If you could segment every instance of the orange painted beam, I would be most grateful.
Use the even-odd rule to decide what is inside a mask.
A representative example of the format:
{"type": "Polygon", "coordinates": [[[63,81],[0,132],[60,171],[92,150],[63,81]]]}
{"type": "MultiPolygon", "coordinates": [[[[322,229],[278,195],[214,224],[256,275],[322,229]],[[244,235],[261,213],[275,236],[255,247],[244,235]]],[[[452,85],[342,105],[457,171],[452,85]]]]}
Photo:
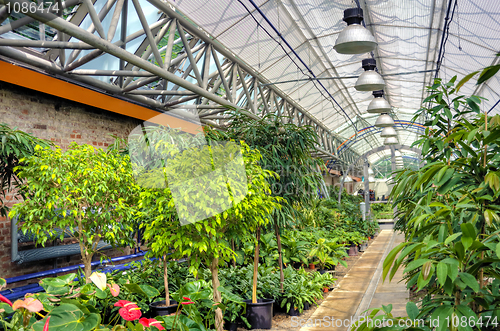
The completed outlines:
{"type": "Polygon", "coordinates": [[[0,61],[0,80],[13,84],[80,103],[142,120],[180,129],[185,132],[194,134],[202,132],[202,125],[184,120],[165,114],[104,94],[34,71],[2,61],[0,61]]]}

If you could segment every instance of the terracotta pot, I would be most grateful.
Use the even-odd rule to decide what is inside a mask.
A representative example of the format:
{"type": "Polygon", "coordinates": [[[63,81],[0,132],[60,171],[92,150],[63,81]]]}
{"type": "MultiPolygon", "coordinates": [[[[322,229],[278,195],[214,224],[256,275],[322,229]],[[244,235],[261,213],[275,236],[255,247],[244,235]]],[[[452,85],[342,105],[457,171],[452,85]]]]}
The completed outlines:
{"type": "Polygon", "coordinates": [[[310,270],[311,269],[315,269],[315,264],[311,263],[309,265],[310,270]]]}
{"type": "Polygon", "coordinates": [[[324,293],[326,293],[330,290],[329,289],[328,287],[324,287],[323,290],[324,293]]]}

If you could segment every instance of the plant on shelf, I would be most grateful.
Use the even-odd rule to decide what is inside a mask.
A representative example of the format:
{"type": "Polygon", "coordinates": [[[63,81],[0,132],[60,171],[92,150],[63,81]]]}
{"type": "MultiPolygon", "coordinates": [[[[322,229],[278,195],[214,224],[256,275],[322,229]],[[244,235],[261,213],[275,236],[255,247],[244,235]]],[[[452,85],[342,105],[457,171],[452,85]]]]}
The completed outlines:
{"type": "Polygon", "coordinates": [[[36,242],[43,245],[57,236],[63,239],[65,232],[78,241],[83,262],[86,281],[90,283],[91,262],[103,241],[113,246],[123,246],[131,244],[137,200],[137,190],[128,156],[121,156],[117,151],[106,151],[87,145],[72,143],[67,151],[36,146],[34,155],[21,159],[22,166],[15,168],[18,178],[26,182],[21,189],[26,198],[24,202],[15,205],[9,214],[11,218],[17,215],[24,221],[20,226],[21,231],[36,233],[36,242]]]}
{"type": "Polygon", "coordinates": [[[324,237],[317,240],[316,246],[311,249],[309,256],[316,259],[315,264],[319,264],[320,270],[324,270],[325,266],[335,266],[340,263],[347,268],[347,263],[341,257],[347,257],[345,250],[343,245],[328,241],[324,237]]]}

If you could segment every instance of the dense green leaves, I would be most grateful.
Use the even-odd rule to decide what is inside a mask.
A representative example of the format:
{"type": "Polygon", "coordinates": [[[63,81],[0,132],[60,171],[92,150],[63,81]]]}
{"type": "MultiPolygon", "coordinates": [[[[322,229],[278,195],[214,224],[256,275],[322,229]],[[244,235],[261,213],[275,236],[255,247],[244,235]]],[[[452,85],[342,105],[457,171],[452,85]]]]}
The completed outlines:
{"type": "Polygon", "coordinates": [[[59,148],[53,149],[36,146],[34,155],[28,156],[21,160],[25,164],[18,169],[18,177],[27,183],[21,189],[27,199],[22,203],[15,205],[9,215],[13,217],[19,215],[22,222],[20,228],[25,233],[29,231],[37,234],[36,241],[42,245],[58,236],[61,240],[65,233],[77,239],[80,244],[82,259],[85,265],[85,272],[87,279],[90,275],[90,264],[92,257],[97,251],[98,245],[102,240],[114,246],[122,246],[132,243],[131,235],[134,230],[134,221],[137,202],[137,190],[128,156],[122,156],[116,151],[107,152],[88,145],[79,145],[72,143],[66,152],[59,148]]]}
{"type": "Polygon", "coordinates": [[[29,134],[15,128],[11,128],[6,124],[0,122],[0,216],[6,216],[9,210],[4,201],[7,193],[13,193],[18,200],[19,198],[18,193],[17,189],[20,188],[22,181],[19,180],[15,173],[14,168],[21,165],[20,159],[30,156],[35,152],[35,146],[39,145],[45,147],[49,147],[53,145],[50,142],[42,139],[39,139],[29,134]]]}
{"type": "MultiPolygon", "coordinates": [[[[427,114],[425,134],[416,143],[422,150],[425,165],[417,170],[406,169],[397,173],[392,194],[399,212],[397,227],[405,232],[406,242],[391,251],[384,262],[384,276],[391,278],[399,268],[404,267],[405,279],[409,288],[417,291],[421,298],[418,307],[411,303],[406,307],[409,318],[422,318],[431,330],[430,322],[439,318],[441,322],[456,319],[463,323],[456,326],[446,324],[434,325],[434,330],[484,330],[474,323],[478,317],[497,316],[500,299],[499,283],[500,279],[500,215],[500,176],[498,172],[500,165],[500,116],[487,117],[484,113],[479,115],[481,98],[476,96],[457,96],[453,94],[478,72],[466,76],[454,89],[455,79],[445,84],[440,79],[436,79],[433,86],[428,88],[430,95],[416,117],[427,114]]],[[[479,83],[488,79],[500,69],[495,66],[486,69],[481,73],[479,83]]],[[[385,316],[393,318],[386,311],[385,316]]]]}

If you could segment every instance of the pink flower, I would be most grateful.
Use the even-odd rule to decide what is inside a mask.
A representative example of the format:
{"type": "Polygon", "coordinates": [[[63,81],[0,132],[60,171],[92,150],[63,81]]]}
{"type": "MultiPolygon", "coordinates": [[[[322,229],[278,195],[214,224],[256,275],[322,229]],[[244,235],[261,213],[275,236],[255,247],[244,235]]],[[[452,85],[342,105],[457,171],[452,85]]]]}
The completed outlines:
{"type": "Polygon", "coordinates": [[[143,325],[145,327],[151,327],[153,326],[159,329],[160,331],[165,329],[161,324],[161,322],[156,320],[157,319],[149,318],[151,319],[145,318],[141,318],[139,321],[139,323],[143,325]]]}
{"type": "Polygon", "coordinates": [[[13,310],[16,310],[20,308],[24,308],[30,311],[31,312],[38,312],[42,310],[43,310],[43,306],[41,302],[37,299],[31,298],[26,298],[23,300],[16,300],[12,306],[13,310]]]}
{"type": "Polygon", "coordinates": [[[188,301],[190,301],[192,300],[188,297],[184,297],[182,298],[188,301]]]}
{"type": "Polygon", "coordinates": [[[112,285],[108,284],[106,285],[108,286],[113,297],[117,297],[118,296],[120,292],[120,287],[119,289],[118,283],[117,285],[116,283],[112,285]]]}
{"type": "Polygon", "coordinates": [[[2,295],[0,293],[0,302],[3,302],[9,304],[11,306],[13,305],[11,301],[2,295]]]}
{"type": "Polygon", "coordinates": [[[43,331],[49,331],[49,322],[51,317],[49,316],[48,316],[43,328],[43,331]]]}

